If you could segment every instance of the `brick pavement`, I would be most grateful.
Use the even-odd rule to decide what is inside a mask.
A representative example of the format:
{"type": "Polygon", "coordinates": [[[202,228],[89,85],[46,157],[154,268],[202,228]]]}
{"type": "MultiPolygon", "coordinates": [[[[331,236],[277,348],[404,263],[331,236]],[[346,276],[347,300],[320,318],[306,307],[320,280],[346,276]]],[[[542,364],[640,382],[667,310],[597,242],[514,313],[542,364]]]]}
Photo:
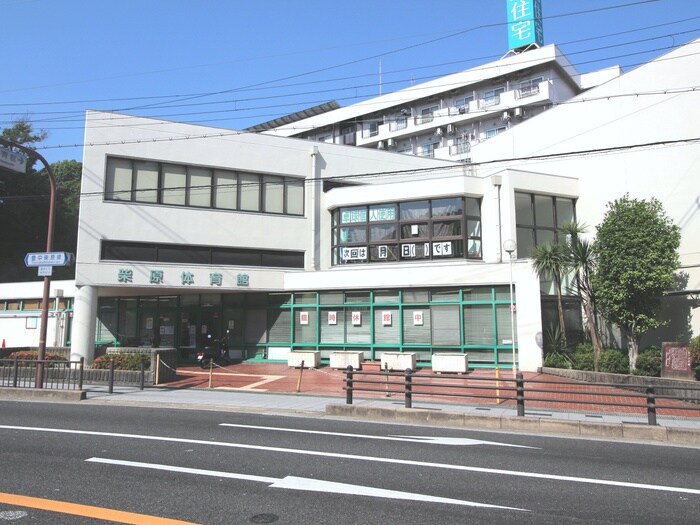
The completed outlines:
{"type": "MultiPolygon", "coordinates": [[[[285,363],[245,362],[206,370],[196,366],[178,366],[178,380],[166,384],[170,388],[186,388],[232,390],[244,392],[297,393],[345,398],[345,373],[323,366],[317,369],[305,369],[291,368],[285,363]]],[[[647,415],[645,395],[618,388],[598,386],[545,374],[526,372],[524,378],[526,382],[525,403],[528,410],[537,409],[614,414],[647,415]],[[623,406],[609,406],[599,403],[615,403],[623,406]]],[[[478,369],[466,375],[445,374],[438,377],[429,377],[431,369],[421,369],[413,379],[414,400],[438,402],[448,404],[471,404],[512,408],[516,406],[513,376],[509,370],[498,375],[494,370],[478,369]]],[[[354,386],[368,390],[354,393],[357,398],[391,398],[403,403],[403,377],[401,373],[356,373],[354,386]]],[[[691,410],[699,405],[670,400],[656,399],[658,416],[700,419],[700,410],[691,410]]]]}

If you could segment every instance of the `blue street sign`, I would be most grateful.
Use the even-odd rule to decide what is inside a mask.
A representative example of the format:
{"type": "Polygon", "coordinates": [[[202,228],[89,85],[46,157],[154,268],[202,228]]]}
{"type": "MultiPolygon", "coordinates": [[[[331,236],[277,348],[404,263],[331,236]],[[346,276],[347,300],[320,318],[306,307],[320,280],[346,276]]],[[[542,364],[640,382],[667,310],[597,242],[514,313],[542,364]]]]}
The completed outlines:
{"type": "Polygon", "coordinates": [[[74,256],[72,253],[64,252],[40,252],[38,253],[27,253],[24,260],[26,268],[27,267],[58,266],[68,266],[74,263],[74,256]]]}

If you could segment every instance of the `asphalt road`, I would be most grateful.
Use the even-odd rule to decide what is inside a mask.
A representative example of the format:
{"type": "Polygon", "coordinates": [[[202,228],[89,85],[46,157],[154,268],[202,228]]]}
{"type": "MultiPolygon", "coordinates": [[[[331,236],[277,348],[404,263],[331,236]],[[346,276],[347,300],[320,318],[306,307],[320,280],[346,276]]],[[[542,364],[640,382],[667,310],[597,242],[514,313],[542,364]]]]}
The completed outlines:
{"type": "Polygon", "coordinates": [[[275,523],[280,524],[510,524],[650,523],[681,524],[697,523],[700,506],[700,448],[522,435],[315,418],[195,410],[17,402],[0,402],[0,523],[87,524],[111,522],[161,525],[180,523],[221,524],[275,523]]]}

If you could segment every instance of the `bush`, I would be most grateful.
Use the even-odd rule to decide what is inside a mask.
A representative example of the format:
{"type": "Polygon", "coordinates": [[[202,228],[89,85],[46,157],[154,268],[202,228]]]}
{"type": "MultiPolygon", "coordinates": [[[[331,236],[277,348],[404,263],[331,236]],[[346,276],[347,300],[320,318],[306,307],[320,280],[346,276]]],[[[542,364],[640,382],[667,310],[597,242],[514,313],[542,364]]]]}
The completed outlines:
{"type": "Polygon", "coordinates": [[[578,370],[587,371],[594,371],[594,359],[593,348],[590,343],[582,343],[577,346],[572,358],[574,368],[578,370]]]}
{"type": "Polygon", "coordinates": [[[601,354],[598,369],[600,372],[621,374],[629,374],[629,357],[621,351],[616,349],[606,349],[601,354]]]}
{"type": "MultiPolygon", "coordinates": [[[[28,360],[38,360],[38,351],[18,351],[16,352],[12,352],[8,357],[9,359],[28,360]]],[[[45,354],[44,361],[58,361],[65,362],[68,360],[61,355],[57,354],[45,354]]],[[[27,363],[21,363],[20,366],[31,366],[31,364],[27,363]]]]}
{"type": "Polygon", "coordinates": [[[633,372],[634,375],[656,377],[660,377],[661,372],[662,353],[660,347],[650,347],[639,353],[636,364],[636,368],[633,372]]]}
{"type": "Polygon", "coordinates": [[[142,353],[119,353],[99,357],[94,360],[92,367],[96,369],[109,369],[112,362],[114,363],[114,370],[135,370],[137,371],[141,369],[141,363],[143,363],[145,371],[149,369],[151,358],[150,354],[142,353]]]}
{"type": "Polygon", "coordinates": [[[697,336],[692,339],[690,343],[691,359],[691,365],[695,371],[696,379],[700,380],[700,336],[697,336]]]}
{"type": "Polygon", "coordinates": [[[569,357],[562,353],[551,353],[545,357],[544,362],[545,367],[557,368],[570,369],[572,368],[572,361],[569,357]]]}

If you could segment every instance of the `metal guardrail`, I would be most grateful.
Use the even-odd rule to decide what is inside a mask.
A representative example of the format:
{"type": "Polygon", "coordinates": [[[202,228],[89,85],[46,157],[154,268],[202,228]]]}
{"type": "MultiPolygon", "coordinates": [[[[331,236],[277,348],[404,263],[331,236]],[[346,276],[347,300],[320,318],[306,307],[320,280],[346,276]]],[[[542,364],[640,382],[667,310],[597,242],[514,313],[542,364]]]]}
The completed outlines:
{"type": "MultiPolygon", "coordinates": [[[[644,392],[632,391],[621,392],[620,384],[604,383],[589,383],[583,384],[571,381],[540,379],[524,379],[523,373],[518,373],[515,378],[469,377],[443,374],[417,373],[410,369],[403,372],[374,372],[355,370],[349,365],[344,371],[345,377],[346,404],[352,404],[354,392],[374,392],[389,395],[396,394],[403,395],[405,408],[412,408],[414,396],[427,396],[494,400],[498,402],[515,401],[517,416],[524,417],[526,402],[543,402],[645,409],[649,425],[657,425],[656,417],[658,410],[678,411],[676,410],[700,411],[700,406],[692,403],[692,398],[658,394],[667,387],[648,385],[644,392]],[[668,402],[679,402],[688,403],[674,405],[668,402]]],[[[700,387],[690,389],[700,391],[700,387]]]]}
{"type": "Polygon", "coordinates": [[[0,359],[0,386],[18,388],[40,388],[60,390],[83,390],[84,358],[78,361],[39,360],[33,359],[0,359]],[[37,385],[37,377],[42,377],[42,386],[37,385]],[[40,368],[44,374],[36,373],[40,368]]]}

